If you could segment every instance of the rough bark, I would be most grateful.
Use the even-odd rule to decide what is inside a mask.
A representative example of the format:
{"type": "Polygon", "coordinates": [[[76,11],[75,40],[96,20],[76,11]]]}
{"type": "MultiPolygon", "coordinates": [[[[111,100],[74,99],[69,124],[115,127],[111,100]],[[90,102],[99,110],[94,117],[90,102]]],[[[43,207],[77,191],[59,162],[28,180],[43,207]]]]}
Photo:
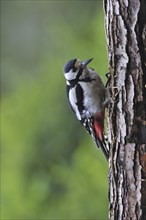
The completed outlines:
{"type": "Polygon", "coordinates": [[[109,211],[109,218],[117,220],[126,219],[124,220],[146,219],[146,117],[146,90],[146,11],[146,0],[104,0],[105,11],[106,31],[108,50],[109,68],[110,76],[108,86],[112,101],[108,110],[107,128],[108,137],[111,147],[109,165],[109,198],[110,202],[109,211]]]}

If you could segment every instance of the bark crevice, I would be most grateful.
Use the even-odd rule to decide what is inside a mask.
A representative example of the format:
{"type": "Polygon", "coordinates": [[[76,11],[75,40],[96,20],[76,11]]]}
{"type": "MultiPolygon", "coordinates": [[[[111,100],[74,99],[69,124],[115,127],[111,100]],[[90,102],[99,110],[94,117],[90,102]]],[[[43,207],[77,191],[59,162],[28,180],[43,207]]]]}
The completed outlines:
{"type": "Polygon", "coordinates": [[[144,198],[142,195],[144,185],[146,190],[146,181],[142,180],[146,177],[146,163],[143,161],[144,157],[146,161],[145,150],[146,139],[144,133],[146,125],[145,120],[145,101],[146,94],[145,90],[146,78],[146,46],[146,34],[144,38],[144,33],[146,33],[146,19],[139,17],[144,14],[145,18],[146,11],[142,7],[146,5],[143,0],[105,0],[105,16],[108,53],[110,75],[110,79],[108,85],[109,92],[113,100],[110,104],[108,109],[107,130],[109,140],[111,148],[110,150],[109,169],[109,177],[110,219],[120,220],[122,219],[129,220],[140,219],[144,212],[144,198]]]}

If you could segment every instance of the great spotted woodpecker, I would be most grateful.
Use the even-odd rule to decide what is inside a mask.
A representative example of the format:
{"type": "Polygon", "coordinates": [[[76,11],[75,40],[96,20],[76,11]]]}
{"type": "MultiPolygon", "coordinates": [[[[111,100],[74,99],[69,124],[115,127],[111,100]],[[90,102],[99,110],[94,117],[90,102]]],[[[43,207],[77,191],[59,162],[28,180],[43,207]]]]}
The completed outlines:
{"type": "Polygon", "coordinates": [[[66,81],[66,85],[67,95],[71,108],[76,115],[77,118],[86,129],[93,138],[97,146],[101,148],[105,157],[108,161],[109,154],[109,150],[106,142],[104,136],[104,120],[105,106],[108,101],[108,94],[107,90],[104,85],[100,76],[95,72],[93,68],[87,67],[87,65],[94,59],[92,58],[82,62],[78,59],[73,59],[67,62],[64,67],[64,74],[66,81]]]}

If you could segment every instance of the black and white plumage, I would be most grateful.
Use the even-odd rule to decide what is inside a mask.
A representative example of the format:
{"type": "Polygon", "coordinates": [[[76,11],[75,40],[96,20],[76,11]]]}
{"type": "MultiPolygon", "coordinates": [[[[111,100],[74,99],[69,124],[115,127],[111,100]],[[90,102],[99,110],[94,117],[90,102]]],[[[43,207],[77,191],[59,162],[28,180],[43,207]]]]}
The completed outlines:
{"type": "Polygon", "coordinates": [[[107,103],[108,97],[107,89],[105,87],[100,76],[91,68],[86,66],[91,62],[93,58],[83,62],[78,59],[73,59],[67,62],[64,67],[64,74],[66,81],[67,96],[70,104],[71,108],[76,115],[77,118],[86,129],[93,138],[97,146],[100,147],[104,154],[108,160],[109,152],[104,136],[104,118],[105,104],[107,103]]]}

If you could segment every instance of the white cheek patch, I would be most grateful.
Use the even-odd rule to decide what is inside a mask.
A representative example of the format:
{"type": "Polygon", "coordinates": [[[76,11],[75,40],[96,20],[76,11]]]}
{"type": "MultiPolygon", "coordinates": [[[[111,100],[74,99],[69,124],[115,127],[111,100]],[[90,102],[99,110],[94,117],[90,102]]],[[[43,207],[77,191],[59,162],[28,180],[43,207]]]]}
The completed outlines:
{"type": "Polygon", "coordinates": [[[65,76],[66,80],[72,80],[76,78],[77,76],[77,72],[73,72],[71,69],[68,73],[65,73],[65,76]]]}
{"type": "Polygon", "coordinates": [[[75,89],[77,87],[73,87],[75,88],[70,89],[69,94],[69,99],[72,107],[75,112],[76,116],[78,119],[79,120],[81,120],[81,116],[76,103],[77,103],[77,99],[75,89]]]}

